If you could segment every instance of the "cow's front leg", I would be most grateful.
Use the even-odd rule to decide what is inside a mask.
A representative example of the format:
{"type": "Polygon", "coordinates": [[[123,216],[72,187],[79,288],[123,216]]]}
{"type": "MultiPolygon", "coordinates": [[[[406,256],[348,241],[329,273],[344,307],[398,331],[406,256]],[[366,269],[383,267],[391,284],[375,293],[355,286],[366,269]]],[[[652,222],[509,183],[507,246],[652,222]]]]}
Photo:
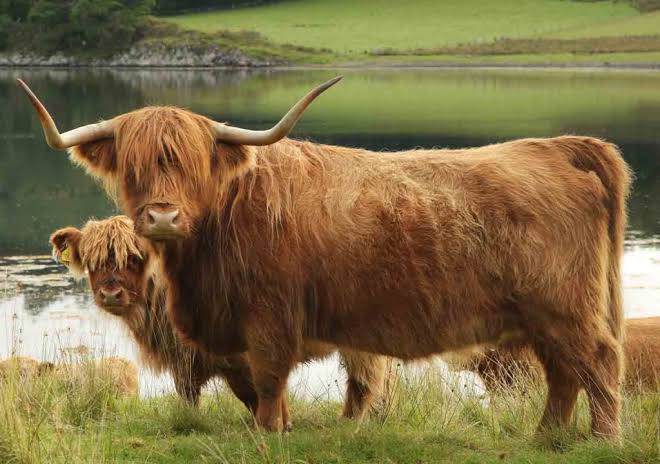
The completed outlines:
{"type": "Polygon", "coordinates": [[[270,431],[281,431],[288,426],[288,411],[285,398],[287,381],[290,372],[294,366],[298,349],[296,331],[292,322],[295,318],[285,309],[286,305],[261,301],[252,313],[252,318],[246,328],[246,339],[248,347],[249,362],[255,387],[258,397],[258,404],[255,419],[258,426],[270,431]]]}
{"type": "Polygon", "coordinates": [[[250,351],[250,361],[258,397],[258,402],[257,411],[255,417],[257,425],[269,431],[282,431],[286,427],[291,427],[288,423],[288,409],[286,405],[286,388],[287,380],[291,367],[289,363],[284,360],[280,362],[275,362],[271,359],[266,359],[258,354],[250,351]]]}

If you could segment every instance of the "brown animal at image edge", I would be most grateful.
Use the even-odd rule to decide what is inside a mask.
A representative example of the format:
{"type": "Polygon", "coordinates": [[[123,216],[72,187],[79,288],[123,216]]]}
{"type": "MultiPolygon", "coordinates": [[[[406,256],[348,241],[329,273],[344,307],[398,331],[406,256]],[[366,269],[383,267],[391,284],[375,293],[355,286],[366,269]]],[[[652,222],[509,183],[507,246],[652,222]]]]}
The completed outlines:
{"type": "Polygon", "coordinates": [[[284,139],[308,103],[331,83],[311,91],[271,130],[258,132],[229,127],[176,107],[148,107],[110,119],[101,138],[85,127],[60,135],[40,101],[22,84],[41,116],[48,142],[55,148],[71,147],[71,157],[116,193],[124,210],[136,223],[136,232],[155,242],[168,283],[168,314],[182,337],[215,354],[247,351],[259,400],[257,423],[274,431],[282,427],[280,407],[287,378],[306,339],[410,360],[474,344],[495,342],[503,332],[521,332],[545,368],[549,391],[540,430],[569,422],[579,390],[586,389],[595,436],[619,439],[622,320],[620,269],[630,173],[616,147],[597,138],[571,136],[520,140],[465,150],[419,150],[385,153],[284,139]]]}
{"type": "MultiPolygon", "coordinates": [[[[526,380],[539,380],[542,376],[542,367],[534,353],[528,346],[519,343],[515,340],[508,340],[491,347],[475,347],[463,353],[452,353],[443,357],[454,370],[469,370],[479,374],[489,392],[493,392],[501,388],[509,388],[524,384],[526,380]]],[[[625,320],[625,338],[623,346],[625,370],[625,387],[632,390],[657,389],[660,385],[660,317],[641,318],[625,320]]]]}
{"type": "MultiPolygon", "coordinates": [[[[224,378],[233,393],[252,411],[256,411],[257,399],[247,358],[244,354],[225,356],[214,356],[195,348],[186,346],[178,339],[166,313],[166,301],[167,285],[159,275],[158,258],[149,242],[135,235],[132,221],[123,215],[101,220],[89,220],[81,230],[69,227],[55,231],[50,239],[54,255],[68,266],[72,274],[78,277],[87,276],[92,293],[99,308],[121,319],[138,345],[143,362],[156,372],[168,372],[172,374],[177,392],[192,404],[197,404],[202,387],[210,379],[217,376],[224,378]]],[[[342,361],[348,372],[347,396],[343,416],[361,418],[381,392],[386,360],[381,356],[343,350],[341,354],[342,361]]],[[[307,342],[298,362],[304,362],[325,357],[335,351],[330,345],[307,342]]],[[[287,404],[283,401],[282,408],[285,425],[289,426],[287,404]]]]}

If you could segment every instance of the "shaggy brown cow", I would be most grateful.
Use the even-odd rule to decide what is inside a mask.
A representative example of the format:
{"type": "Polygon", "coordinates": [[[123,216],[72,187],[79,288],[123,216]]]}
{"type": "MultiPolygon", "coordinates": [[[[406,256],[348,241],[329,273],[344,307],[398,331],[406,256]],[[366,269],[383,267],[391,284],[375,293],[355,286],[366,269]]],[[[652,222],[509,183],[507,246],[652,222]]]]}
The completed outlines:
{"type": "MultiPolygon", "coordinates": [[[[536,380],[542,377],[542,369],[533,351],[525,345],[521,345],[514,340],[509,340],[492,347],[476,347],[468,353],[459,353],[446,359],[454,370],[469,370],[479,374],[488,391],[492,392],[499,388],[513,386],[520,381],[520,377],[536,380]]],[[[625,320],[625,340],[623,345],[625,372],[625,386],[630,389],[645,389],[656,390],[660,385],[660,317],[650,317],[625,320]]]]}
{"type": "Polygon", "coordinates": [[[168,312],[183,337],[216,354],[248,351],[259,399],[257,422],[269,430],[281,429],[280,404],[287,379],[305,338],[410,360],[498,339],[502,332],[521,331],[535,350],[547,372],[549,394],[541,428],[568,423],[579,390],[585,387],[590,401],[593,434],[614,439],[619,436],[622,314],[619,268],[626,217],[625,205],[630,173],[615,146],[594,138],[569,136],[546,139],[527,139],[465,150],[420,150],[385,154],[284,138],[312,99],[335,82],[337,78],[310,92],[272,130],[252,131],[224,125],[185,110],[169,107],[148,107],[61,134],[44,107],[21,81],[40,117],[48,144],[56,149],[72,148],[71,157],[118,194],[124,210],[135,220],[138,233],[160,243],[169,287],[168,312]]]}
{"type": "MultiPolygon", "coordinates": [[[[58,230],[51,235],[50,240],[54,255],[69,268],[72,274],[80,278],[86,273],[97,305],[105,311],[120,318],[126,325],[139,347],[143,362],[155,371],[171,373],[174,379],[176,392],[190,402],[196,405],[203,385],[218,374],[224,378],[235,395],[251,410],[256,410],[257,400],[247,359],[243,354],[218,357],[184,345],[177,338],[165,312],[166,284],[159,276],[158,259],[148,241],[135,236],[132,220],[124,216],[116,216],[103,220],[89,220],[81,230],[71,227],[58,230]]],[[[379,393],[383,382],[384,357],[345,351],[340,354],[349,375],[347,399],[344,412],[345,417],[360,417],[379,393]]],[[[330,346],[319,343],[307,343],[300,361],[325,358],[334,351],[330,346]]],[[[288,416],[285,402],[282,411],[288,416]]]]}

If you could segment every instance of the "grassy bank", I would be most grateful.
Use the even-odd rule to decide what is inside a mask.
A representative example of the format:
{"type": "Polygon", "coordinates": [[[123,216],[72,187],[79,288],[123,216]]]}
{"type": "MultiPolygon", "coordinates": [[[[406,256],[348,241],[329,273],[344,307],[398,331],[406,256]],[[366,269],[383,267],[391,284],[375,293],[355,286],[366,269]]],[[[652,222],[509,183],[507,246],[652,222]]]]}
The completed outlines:
{"type": "Polygon", "coordinates": [[[253,429],[248,414],[239,403],[221,390],[206,395],[199,410],[191,409],[172,397],[145,399],[118,396],[113,392],[110,379],[86,369],[85,375],[63,376],[56,371],[27,381],[14,372],[0,379],[0,463],[147,462],[151,463],[202,462],[354,463],[507,462],[557,463],[606,462],[648,463],[660,460],[660,392],[626,394],[623,423],[624,443],[620,448],[587,438],[587,411],[582,397],[576,419],[567,433],[532,437],[542,408],[544,389],[530,384],[518,390],[493,396],[488,407],[482,406],[479,400],[462,398],[454,393],[461,386],[444,384],[435,371],[420,375],[398,375],[385,403],[374,416],[360,424],[338,418],[340,404],[328,401],[292,401],[294,432],[283,435],[262,433],[253,429]]]}
{"type": "Polygon", "coordinates": [[[393,0],[339,0],[331,2],[320,0],[295,1],[287,0],[260,6],[171,16],[163,19],[184,29],[204,34],[216,34],[223,30],[235,34],[250,31],[272,46],[276,56],[294,63],[372,64],[415,63],[423,56],[427,63],[450,64],[520,64],[551,65],[564,64],[581,65],[613,63],[647,65],[660,63],[660,11],[643,13],[633,8],[629,2],[583,2],[552,0],[503,0],[495,1],[463,0],[402,2],[393,0]],[[382,57],[397,57],[393,62],[382,57]]]}

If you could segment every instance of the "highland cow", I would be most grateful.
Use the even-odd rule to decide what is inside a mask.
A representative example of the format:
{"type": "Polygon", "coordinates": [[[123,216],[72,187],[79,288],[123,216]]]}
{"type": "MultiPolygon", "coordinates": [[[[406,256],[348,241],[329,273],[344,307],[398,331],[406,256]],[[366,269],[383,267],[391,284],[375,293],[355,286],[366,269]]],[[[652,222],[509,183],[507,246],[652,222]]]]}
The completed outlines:
{"type": "MultiPolygon", "coordinates": [[[[177,393],[192,404],[197,404],[201,389],[206,382],[217,376],[224,378],[232,391],[250,410],[256,411],[257,399],[246,354],[214,356],[184,344],[177,338],[174,330],[166,315],[166,302],[167,284],[159,275],[158,258],[149,242],[135,235],[132,221],[124,216],[117,216],[102,220],[89,220],[81,230],[71,227],[58,230],[52,234],[50,240],[55,257],[67,266],[73,275],[80,278],[86,274],[97,306],[106,312],[120,318],[125,324],[138,345],[142,361],[155,372],[169,372],[173,377],[177,393]]],[[[380,392],[383,381],[384,358],[374,355],[345,351],[340,354],[348,373],[347,398],[344,413],[345,417],[360,417],[380,392]]],[[[335,350],[328,345],[308,342],[301,357],[302,362],[326,357],[335,350]]],[[[283,403],[283,415],[288,416],[287,405],[283,403]]]]}
{"type": "Polygon", "coordinates": [[[350,348],[409,360],[473,344],[495,342],[504,332],[521,332],[545,368],[549,392],[541,429],[569,422],[579,390],[584,388],[589,398],[593,434],[615,440],[619,437],[622,317],[619,266],[622,251],[630,173],[616,147],[596,138],[572,136],[520,140],[463,150],[417,150],[387,154],[285,138],[312,100],[339,79],[335,79],[311,91],[272,128],[261,132],[232,127],[176,107],[148,107],[61,134],[47,111],[25,84],[20,82],[39,115],[48,144],[55,149],[71,148],[71,157],[118,194],[119,203],[136,224],[136,231],[159,247],[168,284],[168,314],[182,337],[215,354],[247,352],[258,396],[257,423],[270,431],[282,429],[280,406],[287,380],[306,339],[350,348]]]}

